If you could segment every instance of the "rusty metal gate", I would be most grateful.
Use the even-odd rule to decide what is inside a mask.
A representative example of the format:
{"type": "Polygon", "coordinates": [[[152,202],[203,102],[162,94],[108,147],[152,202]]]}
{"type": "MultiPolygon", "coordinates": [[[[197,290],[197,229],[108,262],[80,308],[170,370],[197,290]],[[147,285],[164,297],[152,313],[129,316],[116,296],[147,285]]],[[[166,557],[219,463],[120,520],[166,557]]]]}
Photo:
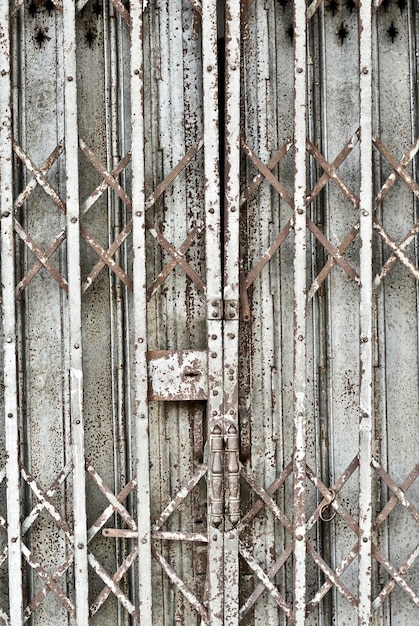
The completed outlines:
{"type": "Polygon", "coordinates": [[[2,363],[3,404],[0,437],[0,623],[8,626],[249,625],[419,625],[418,231],[418,41],[416,0],[153,0],[2,0],[0,4],[0,155],[2,363]]]}

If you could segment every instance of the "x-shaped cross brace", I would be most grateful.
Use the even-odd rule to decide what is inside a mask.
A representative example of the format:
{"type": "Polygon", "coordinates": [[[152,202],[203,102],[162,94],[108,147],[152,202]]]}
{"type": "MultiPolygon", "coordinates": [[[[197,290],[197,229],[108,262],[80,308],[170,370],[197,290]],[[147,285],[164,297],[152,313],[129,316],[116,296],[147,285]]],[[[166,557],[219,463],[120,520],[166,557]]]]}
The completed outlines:
{"type": "MultiPolygon", "coordinates": [[[[243,477],[260,498],[242,519],[240,525],[240,531],[250,523],[265,504],[281,522],[288,531],[293,535],[293,527],[291,522],[272,500],[272,496],[292,472],[292,462],[291,462],[275,480],[268,489],[264,489],[242,469],[241,473],[243,477]]],[[[323,498],[306,524],[308,530],[317,522],[324,507],[332,503],[335,509],[356,533],[358,527],[351,516],[336,500],[336,496],[350,477],[358,465],[358,461],[356,457],[333,487],[329,489],[307,467],[306,471],[309,478],[314,480],[317,488],[321,490],[323,498]]],[[[271,581],[292,553],[293,545],[291,542],[272,566],[267,574],[264,574],[260,567],[256,566],[253,559],[249,561],[247,552],[241,550],[242,555],[261,581],[252,594],[240,609],[240,615],[244,616],[250,609],[266,588],[271,591],[272,583],[267,587],[267,582],[271,581]]],[[[335,585],[352,605],[356,606],[357,600],[342,582],[339,574],[331,569],[307,541],[306,547],[307,552],[326,575],[329,586],[335,585]]],[[[275,587],[276,591],[274,597],[278,604],[291,617],[291,608],[275,587]]]]}
{"type": "MultiPolygon", "coordinates": [[[[393,169],[392,173],[382,187],[376,199],[376,205],[382,202],[398,178],[402,179],[416,197],[419,197],[419,185],[405,169],[416,154],[419,148],[419,137],[399,162],[391,153],[385,145],[378,137],[374,137],[372,142],[393,169]]],[[[391,269],[398,259],[402,263],[415,279],[419,281],[419,270],[407,256],[404,252],[419,230],[419,219],[414,225],[407,234],[398,246],[384,228],[377,220],[374,220],[374,229],[387,245],[393,253],[391,257],[387,260],[380,272],[376,277],[375,283],[378,285],[391,269]]]]}
{"type": "MultiPolygon", "coordinates": [[[[31,173],[33,177],[16,199],[14,206],[15,211],[22,207],[36,187],[37,183],[41,187],[59,209],[65,214],[66,210],[65,204],[59,195],[54,189],[46,178],[47,173],[58,159],[63,150],[63,142],[60,142],[40,168],[36,168],[32,161],[15,140],[13,140],[13,148],[16,154],[31,173]]],[[[17,292],[18,298],[42,267],[45,267],[63,289],[68,291],[68,283],[54,264],[50,261],[50,257],[58,248],[65,238],[65,230],[61,231],[52,244],[43,252],[15,217],[14,223],[16,232],[22,240],[38,259],[36,263],[28,270],[17,286],[17,292]]]]}
{"type": "MultiPolygon", "coordinates": [[[[328,180],[332,180],[341,192],[346,196],[356,209],[359,205],[359,200],[338,174],[337,169],[349,154],[359,139],[359,130],[357,130],[332,163],[329,164],[311,142],[307,139],[307,148],[309,152],[318,162],[325,171],[307,198],[307,206],[315,199],[328,180]]],[[[252,194],[265,178],[268,181],[293,211],[294,205],[292,196],[284,186],[273,174],[271,170],[275,167],[293,144],[291,140],[287,140],[266,165],[260,159],[242,139],[241,142],[242,149],[259,172],[252,182],[243,193],[241,199],[241,204],[247,201],[252,194]]],[[[247,290],[286,238],[293,226],[293,217],[288,222],[281,230],[267,251],[260,259],[245,278],[242,277],[241,286],[242,309],[247,311],[248,305],[246,294],[247,290]]],[[[307,217],[307,226],[321,244],[329,254],[334,263],[340,266],[356,284],[360,283],[359,276],[344,258],[342,247],[336,249],[309,217],[307,217]]],[[[316,291],[320,285],[319,276],[313,284],[316,291]]]]}
{"type": "MultiPolygon", "coordinates": [[[[203,226],[198,226],[192,229],[187,238],[178,250],[171,244],[167,240],[159,230],[146,218],[145,223],[147,229],[165,251],[169,253],[171,259],[163,269],[148,290],[149,298],[153,295],[176,265],[180,266],[200,290],[205,291],[205,286],[201,278],[196,272],[186,261],[184,257],[186,251],[202,230],[203,226]]],[[[80,227],[82,236],[101,258],[88,276],[83,287],[84,291],[88,289],[105,265],[108,265],[127,286],[132,290],[132,281],[117,263],[113,259],[114,254],[132,231],[133,222],[130,220],[106,252],[82,223],[80,227]]],[[[110,187],[117,195],[128,209],[132,211],[132,203],[131,199],[112,174],[108,172],[93,152],[81,138],[79,144],[82,151],[104,180],[105,185],[110,187]]],[[[186,167],[202,146],[203,142],[199,139],[188,151],[178,164],[165,178],[147,200],[145,204],[146,209],[152,206],[182,170],[186,167]]]]}

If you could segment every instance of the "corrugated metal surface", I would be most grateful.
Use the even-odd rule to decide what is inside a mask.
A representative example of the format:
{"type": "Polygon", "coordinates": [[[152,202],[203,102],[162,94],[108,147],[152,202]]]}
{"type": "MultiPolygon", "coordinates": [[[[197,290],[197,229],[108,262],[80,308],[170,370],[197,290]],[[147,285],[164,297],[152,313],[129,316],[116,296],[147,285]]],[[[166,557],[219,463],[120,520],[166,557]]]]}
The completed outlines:
{"type": "Polygon", "coordinates": [[[12,626],[101,625],[373,624],[383,626],[419,623],[418,552],[419,496],[417,195],[417,8],[414,0],[386,0],[374,3],[334,0],[225,0],[13,0],[0,5],[0,165],[3,415],[0,437],[0,622],[12,626]]]}

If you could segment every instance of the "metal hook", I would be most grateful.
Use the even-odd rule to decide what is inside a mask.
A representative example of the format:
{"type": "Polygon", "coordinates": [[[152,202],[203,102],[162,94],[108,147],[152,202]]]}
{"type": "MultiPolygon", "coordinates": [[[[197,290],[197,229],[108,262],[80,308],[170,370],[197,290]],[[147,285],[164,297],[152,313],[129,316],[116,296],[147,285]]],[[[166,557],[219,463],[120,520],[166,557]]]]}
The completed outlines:
{"type": "Polygon", "coordinates": [[[325,511],[330,507],[331,503],[335,500],[336,494],[331,488],[329,491],[331,497],[330,501],[323,505],[320,510],[319,515],[320,519],[325,522],[330,522],[336,515],[336,511],[335,509],[330,517],[324,517],[323,512],[324,511],[325,511]]]}

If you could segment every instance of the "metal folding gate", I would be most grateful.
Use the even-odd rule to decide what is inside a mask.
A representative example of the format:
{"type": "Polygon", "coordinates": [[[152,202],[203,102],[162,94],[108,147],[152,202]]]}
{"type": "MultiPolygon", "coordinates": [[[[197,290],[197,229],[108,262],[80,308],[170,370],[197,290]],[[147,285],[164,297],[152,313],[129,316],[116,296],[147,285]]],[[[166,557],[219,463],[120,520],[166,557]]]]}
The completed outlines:
{"type": "Polygon", "coordinates": [[[3,412],[0,458],[0,622],[9,626],[109,625],[364,624],[413,626],[419,623],[418,249],[417,8],[415,0],[225,0],[2,0],[0,7],[0,166],[3,412]]]}

